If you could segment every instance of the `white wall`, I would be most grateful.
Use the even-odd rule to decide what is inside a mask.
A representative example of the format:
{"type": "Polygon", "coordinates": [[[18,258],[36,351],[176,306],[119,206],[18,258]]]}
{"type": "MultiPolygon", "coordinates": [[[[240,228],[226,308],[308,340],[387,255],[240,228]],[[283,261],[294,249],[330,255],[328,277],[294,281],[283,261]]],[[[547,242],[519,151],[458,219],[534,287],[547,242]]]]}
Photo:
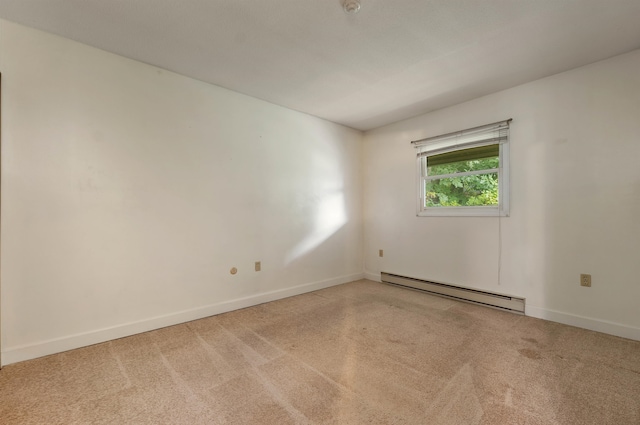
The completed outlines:
{"type": "Polygon", "coordinates": [[[360,278],[362,274],[361,133],[319,119],[5,21],[0,21],[0,71],[2,75],[2,238],[1,311],[3,364],[35,357],[360,278]],[[262,261],[262,272],[254,272],[254,261],[262,261]],[[228,272],[234,265],[239,271],[234,277],[228,272]]]}
{"type": "Polygon", "coordinates": [[[640,338],[640,50],[634,52],[381,128],[365,134],[364,155],[365,268],[369,277],[379,279],[379,272],[383,271],[527,297],[527,314],[633,338],[640,338]],[[511,136],[511,215],[501,221],[502,268],[498,282],[499,219],[494,217],[477,218],[459,217],[416,217],[415,153],[410,141],[513,117],[511,136]],[[579,273],[592,273],[592,288],[579,287],[579,273]],[[378,249],[384,249],[385,257],[378,258],[378,249]]]}

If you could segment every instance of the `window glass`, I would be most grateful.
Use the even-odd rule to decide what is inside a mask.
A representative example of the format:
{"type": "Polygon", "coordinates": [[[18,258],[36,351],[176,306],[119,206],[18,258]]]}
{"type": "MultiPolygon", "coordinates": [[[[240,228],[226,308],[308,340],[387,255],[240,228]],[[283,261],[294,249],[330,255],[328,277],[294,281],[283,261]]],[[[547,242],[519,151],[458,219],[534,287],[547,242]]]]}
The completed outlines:
{"type": "Polygon", "coordinates": [[[426,157],[426,170],[424,202],[426,207],[488,206],[497,206],[499,198],[499,179],[498,170],[500,165],[499,150],[499,144],[459,150],[426,157]],[[434,176],[447,176],[439,178],[431,178],[434,176]]]}

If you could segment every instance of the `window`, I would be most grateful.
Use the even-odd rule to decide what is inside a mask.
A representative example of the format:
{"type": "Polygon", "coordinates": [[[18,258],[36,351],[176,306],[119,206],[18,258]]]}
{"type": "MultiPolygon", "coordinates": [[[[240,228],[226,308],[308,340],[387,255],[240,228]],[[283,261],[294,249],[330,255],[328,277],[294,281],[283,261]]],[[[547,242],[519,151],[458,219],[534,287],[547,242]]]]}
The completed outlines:
{"type": "Polygon", "coordinates": [[[418,168],[418,216],[507,216],[509,212],[508,191],[509,176],[508,159],[509,124],[511,120],[505,121],[412,142],[418,150],[417,158],[418,168]]]}

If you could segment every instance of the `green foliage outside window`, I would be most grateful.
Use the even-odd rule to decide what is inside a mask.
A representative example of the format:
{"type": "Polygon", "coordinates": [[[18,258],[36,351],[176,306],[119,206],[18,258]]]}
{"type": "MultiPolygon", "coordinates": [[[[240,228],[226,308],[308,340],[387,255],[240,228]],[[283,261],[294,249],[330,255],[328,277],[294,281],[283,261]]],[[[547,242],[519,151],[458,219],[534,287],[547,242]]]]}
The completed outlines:
{"type": "MultiPolygon", "coordinates": [[[[425,194],[425,207],[472,206],[493,206],[498,205],[498,172],[489,172],[487,173],[454,177],[446,177],[426,181],[425,194]]],[[[433,176],[468,172],[472,171],[498,169],[499,165],[499,157],[464,161],[428,166],[428,176],[433,176]]]]}

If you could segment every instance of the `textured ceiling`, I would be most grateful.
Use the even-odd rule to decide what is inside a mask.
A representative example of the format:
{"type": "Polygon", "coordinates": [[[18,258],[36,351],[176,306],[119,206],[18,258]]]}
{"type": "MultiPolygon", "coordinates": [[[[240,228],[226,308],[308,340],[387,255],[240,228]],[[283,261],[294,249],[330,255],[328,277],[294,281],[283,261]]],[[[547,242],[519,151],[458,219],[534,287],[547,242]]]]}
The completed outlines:
{"type": "Polygon", "coordinates": [[[277,104],[362,130],[370,129],[640,48],[640,0],[361,0],[362,8],[356,16],[344,13],[338,0],[0,0],[0,17],[52,33],[277,104]]]}

